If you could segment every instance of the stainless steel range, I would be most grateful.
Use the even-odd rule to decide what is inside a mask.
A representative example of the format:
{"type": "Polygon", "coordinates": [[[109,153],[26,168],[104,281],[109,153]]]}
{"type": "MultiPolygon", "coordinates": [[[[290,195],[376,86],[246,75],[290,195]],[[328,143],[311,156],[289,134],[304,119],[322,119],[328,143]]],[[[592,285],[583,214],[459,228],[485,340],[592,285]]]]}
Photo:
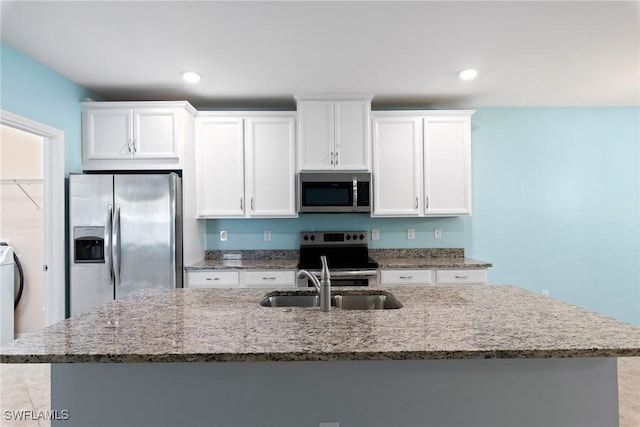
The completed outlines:
{"type": "MultiPolygon", "coordinates": [[[[320,278],[321,272],[321,265],[320,256],[326,255],[330,272],[332,286],[377,286],[377,272],[378,264],[368,256],[368,235],[366,231],[342,231],[338,232],[300,232],[300,254],[298,269],[303,269],[320,278]]],[[[309,279],[302,278],[297,281],[297,286],[302,287],[314,286],[309,279]]]]}

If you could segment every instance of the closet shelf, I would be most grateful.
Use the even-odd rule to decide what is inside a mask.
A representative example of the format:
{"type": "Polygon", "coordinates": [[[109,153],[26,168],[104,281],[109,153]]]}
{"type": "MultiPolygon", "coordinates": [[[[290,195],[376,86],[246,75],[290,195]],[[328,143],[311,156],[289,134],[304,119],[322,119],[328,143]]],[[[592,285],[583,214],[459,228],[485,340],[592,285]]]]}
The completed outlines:
{"type": "Polygon", "coordinates": [[[44,179],[0,179],[0,184],[5,185],[17,185],[20,190],[26,195],[36,207],[39,211],[40,207],[38,204],[28,193],[23,186],[23,184],[27,185],[32,184],[42,184],[44,179]]]}

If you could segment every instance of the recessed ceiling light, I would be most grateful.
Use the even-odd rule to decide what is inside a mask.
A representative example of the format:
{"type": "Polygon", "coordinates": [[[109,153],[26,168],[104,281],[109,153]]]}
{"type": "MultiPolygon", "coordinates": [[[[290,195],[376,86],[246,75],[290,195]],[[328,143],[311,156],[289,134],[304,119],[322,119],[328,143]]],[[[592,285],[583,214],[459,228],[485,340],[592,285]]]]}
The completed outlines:
{"type": "Polygon", "coordinates": [[[471,68],[467,69],[464,69],[458,73],[459,78],[466,81],[468,80],[472,80],[476,78],[478,74],[478,70],[471,68]]]}
{"type": "Polygon", "coordinates": [[[182,71],[181,75],[184,81],[191,84],[194,84],[200,81],[202,76],[198,73],[194,71],[182,71]]]}

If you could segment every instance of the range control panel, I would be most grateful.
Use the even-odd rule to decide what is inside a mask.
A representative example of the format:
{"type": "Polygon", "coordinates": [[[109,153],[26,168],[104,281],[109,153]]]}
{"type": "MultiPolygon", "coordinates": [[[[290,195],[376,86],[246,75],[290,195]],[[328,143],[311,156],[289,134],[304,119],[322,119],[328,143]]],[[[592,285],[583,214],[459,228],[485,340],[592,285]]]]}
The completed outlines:
{"type": "Polygon", "coordinates": [[[321,246],[344,245],[368,245],[368,233],[365,231],[342,231],[338,232],[300,232],[300,246],[321,246]]]}

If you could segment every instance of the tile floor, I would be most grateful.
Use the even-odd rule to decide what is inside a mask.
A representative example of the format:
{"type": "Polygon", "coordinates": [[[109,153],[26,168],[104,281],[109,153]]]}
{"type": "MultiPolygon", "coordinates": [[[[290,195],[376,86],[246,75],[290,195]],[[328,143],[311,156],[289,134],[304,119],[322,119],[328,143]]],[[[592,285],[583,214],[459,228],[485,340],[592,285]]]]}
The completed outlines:
{"type": "MultiPolygon", "coordinates": [[[[50,410],[50,364],[0,364],[0,427],[50,427],[50,421],[35,419],[18,421],[6,420],[5,410],[32,410],[34,415],[30,418],[37,418],[41,411],[50,410]]],[[[618,363],[618,376],[620,415],[620,422],[619,427],[640,427],[640,358],[619,358],[618,363]]]]}
{"type": "Polygon", "coordinates": [[[45,415],[40,412],[50,410],[51,401],[50,396],[50,364],[0,364],[0,427],[50,427],[50,421],[42,419],[45,415]],[[25,418],[18,420],[7,419],[6,411],[34,411],[30,414],[23,412],[25,418]]]}

